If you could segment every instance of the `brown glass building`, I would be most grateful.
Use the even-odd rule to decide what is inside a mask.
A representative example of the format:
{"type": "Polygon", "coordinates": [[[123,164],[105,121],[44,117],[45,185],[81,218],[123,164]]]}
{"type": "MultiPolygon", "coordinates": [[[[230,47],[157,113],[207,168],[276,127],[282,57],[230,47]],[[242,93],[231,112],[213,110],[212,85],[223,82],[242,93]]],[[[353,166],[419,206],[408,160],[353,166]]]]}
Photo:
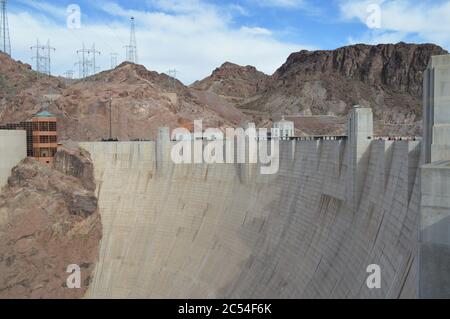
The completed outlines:
{"type": "Polygon", "coordinates": [[[27,133],[27,157],[33,157],[42,162],[48,164],[53,162],[53,159],[57,151],[58,142],[57,141],[57,120],[55,116],[47,111],[43,111],[35,115],[30,121],[0,126],[0,129],[17,130],[25,130],[27,133]]]}
{"type": "Polygon", "coordinates": [[[57,120],[55,116],[47,111],[43,111],[35,115],[32,119],[33,131],[32,130],[33,142],[33,157],[40,161],[44,163],[51,163],[57,151],[57,120]]]}

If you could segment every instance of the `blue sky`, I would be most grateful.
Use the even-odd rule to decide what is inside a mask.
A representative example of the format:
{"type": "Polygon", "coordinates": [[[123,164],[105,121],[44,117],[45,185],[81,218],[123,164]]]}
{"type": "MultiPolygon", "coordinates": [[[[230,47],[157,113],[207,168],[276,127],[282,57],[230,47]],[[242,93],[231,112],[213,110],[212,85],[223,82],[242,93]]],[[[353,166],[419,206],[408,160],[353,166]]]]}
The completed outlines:
{"type": "Polygon", "coordinates": [[[127,44],[129,36],[129,18],[133,15],[136,19],[139,62],[149,69],[162,72],[172,69],[179,70],[179,79],[188,84],[209,74],[216,67],[227,61],[245,65],[250,64],[271,75],[284,62],[290,53],[304,49],[331,49],[355,43],[395,43],[400,41],[420,43],[432,42],[450,49],[450,0],[239,0],[132,0],[96,1],[74,0],[68,1],[8,0],[8,8],[13,57],[32,64],[30,47],[38,38],[42,43],[50,39],[52,45],[57,49],[52,58],[52,69],[54,74],[62,74],[67,70],[78,71],[74,64],[78,61],[76,50],[81,48],[83,41],[87,47],[94,44],[102,53],[98,60],[101,71],[110,68],[110,52],[119,53],[119,63],[124,59],[125,53],[123,46],[127,44]],[[67,6],[75,3],[81,8],[81,24],[79,29],[68,29],[67,24],[67,6]]]}

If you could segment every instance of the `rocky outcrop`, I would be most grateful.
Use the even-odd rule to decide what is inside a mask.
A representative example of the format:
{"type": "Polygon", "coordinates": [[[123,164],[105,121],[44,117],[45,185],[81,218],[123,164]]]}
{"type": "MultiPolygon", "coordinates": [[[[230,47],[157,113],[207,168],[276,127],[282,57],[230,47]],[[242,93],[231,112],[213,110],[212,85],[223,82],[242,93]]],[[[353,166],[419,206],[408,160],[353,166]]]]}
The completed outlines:
{"type": "Polygon", "coordinates": [[[91,275],[98,257],[102,228],[94,185],[92,165],[85,151],[62,148],[57,154],[54,168],[46,166],[31,158],[27,158],[14,168],[6,186],[0,196],[0,298],[78,298],[83,297],[91,281],[91,275]],[[81,289],[69,289],[65,283],[68,277],[67,268],[74,263],[81,268],[81,289]]]}
{"type": "Polygon", "coordinates": [[[253,97],[264,91],[266,87],[269,76],[259,71],[254,66],[240,66],[233,63],[227,62],[213,71],[212,75],[200,81],[195,82],[191,87],[198,90],[212,92],[225,98],[230,102],[238,103],[243,101],[245,99],[253,97]]]}
{"type": "Polygon", "coordinates": [[[346,117],[353,104],[360,104],[372,107],[377,121],[376,126],[380,134],[420,135],[422,114],[421,101],[423,72],[426,68],[430,57],[448,53],[440,47],[430,44],[422,45],[399,43],[384,45],[354,45],[331,51],[302,51],[291,54],[284,65],[277,70],[270,80],[266,89],[259,98],[251,100],[243,106],[244,109],[273,114],[333,115],[346,117]]]}
{"type": "Polygon", "coordinates": [[[91,191],[95,191],[96,187],[94,178],[93,174],[94,170],[93,164],[91,160],[90,155],[87,151],[81,148],[77,148],[74,144],[71,143],[70,146],[60,146],[58,151],[55,156],[53,166],[55,169],[64,174],[78,178],[86,189],[91,191]]]}
{"type": "Polygon", "coordinates": [[[302,51],[292,54],[281,68],[277,70],[273,77],[275,81],[290,80],[294,74],[307,78],[323,74],[334,74],[360,81],[366,84],[377,86],[382,85],[388,86],[394,91],[408,93],[415,97],[420,98],[422,94],[422,73],[426,68],[431,56],[449,53],[440,47],[432,44],[425,44],[421,45],[415,44],[398,43],[398,44],[377,45],[375,46],[362,44],[345,47],[332,51],[302,51]]]}

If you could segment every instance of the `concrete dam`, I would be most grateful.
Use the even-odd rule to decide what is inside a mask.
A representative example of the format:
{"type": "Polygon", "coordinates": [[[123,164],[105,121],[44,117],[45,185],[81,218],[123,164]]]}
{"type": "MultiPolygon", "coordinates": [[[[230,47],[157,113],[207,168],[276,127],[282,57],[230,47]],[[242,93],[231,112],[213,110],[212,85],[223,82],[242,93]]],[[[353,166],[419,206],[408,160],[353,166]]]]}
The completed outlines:
{"type": "Polygon", "coordinates": [[[280,143],[279,173],[272,175],[259,175],[259,164],[174,164],[169,156],[171,145],[167,132],[161,131],[157,142],[81,143],[92,155],[97,183],[97,193],[104,230],[99,259],[87,297],[92,298],[415,298],[450,297],[450,176],[449,153],[450,111],[450,56],[433,57],[425,76],[424,114],[424,141],[390,141],[374,139],[372,110],[356,107],[349,118],[349,136],[347,140],[284,141],[280,143]],[[378,265],[381,273],[381,287],[371,290],[367,284],[369,265],[378,265]]]}
{"type": "Polygon", "coordinates": [[[416,297],[417,266],[416,261],[419,201],[418,178],[419,142],[373,142],[368,158],[368,164],[359,208],[353,212],[346,188],[349,169],[345,159],[349,150],[346,141],[297,142],[294,150],[290,142],[283,142],[280,149],[280,169],[277,175],[259,175],[258,170],[248,165],[176,165],[166,161],[159,172],[155,143],[91,143],[82,145],[91,153],[98,183],[98,195],[104,230],[99,262],[88,296],[95,298],[371,298],[416,297]],[[366,284],[369,264],[379,264],[382,270],[382,289],[369,290],[366,284]]]}

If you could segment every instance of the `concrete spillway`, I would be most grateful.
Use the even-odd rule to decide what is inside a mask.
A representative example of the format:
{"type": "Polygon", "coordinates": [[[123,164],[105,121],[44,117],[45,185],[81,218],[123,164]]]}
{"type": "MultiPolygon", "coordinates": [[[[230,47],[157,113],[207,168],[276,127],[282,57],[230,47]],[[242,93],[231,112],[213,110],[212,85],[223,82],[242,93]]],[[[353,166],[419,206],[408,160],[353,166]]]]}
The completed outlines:
{"type": "Polygon", "coordinates": [[[386,298],[417,298],[417,243],[419,216],[419,142],[372,141],[366,152],[366,164],[361,182],[361,193],[356,203],[348,195],[350,170],[348,163],[349,147],[346,141],[303,141],[294,143],[282,142],[280,148],[280,169],[277,175],[260,175],[257,165],[231,164],[173,165],[167,156],[161,156],[159,147],[154,142],[114,143],[81,143],[92,155],[98,185],[97,190],[104,231],[99,261],[87,297],[96,298],[386,298]],[[381,266],[381,289],[369,289],[366,284],[367,268],[371,263],[381,266]]]}

